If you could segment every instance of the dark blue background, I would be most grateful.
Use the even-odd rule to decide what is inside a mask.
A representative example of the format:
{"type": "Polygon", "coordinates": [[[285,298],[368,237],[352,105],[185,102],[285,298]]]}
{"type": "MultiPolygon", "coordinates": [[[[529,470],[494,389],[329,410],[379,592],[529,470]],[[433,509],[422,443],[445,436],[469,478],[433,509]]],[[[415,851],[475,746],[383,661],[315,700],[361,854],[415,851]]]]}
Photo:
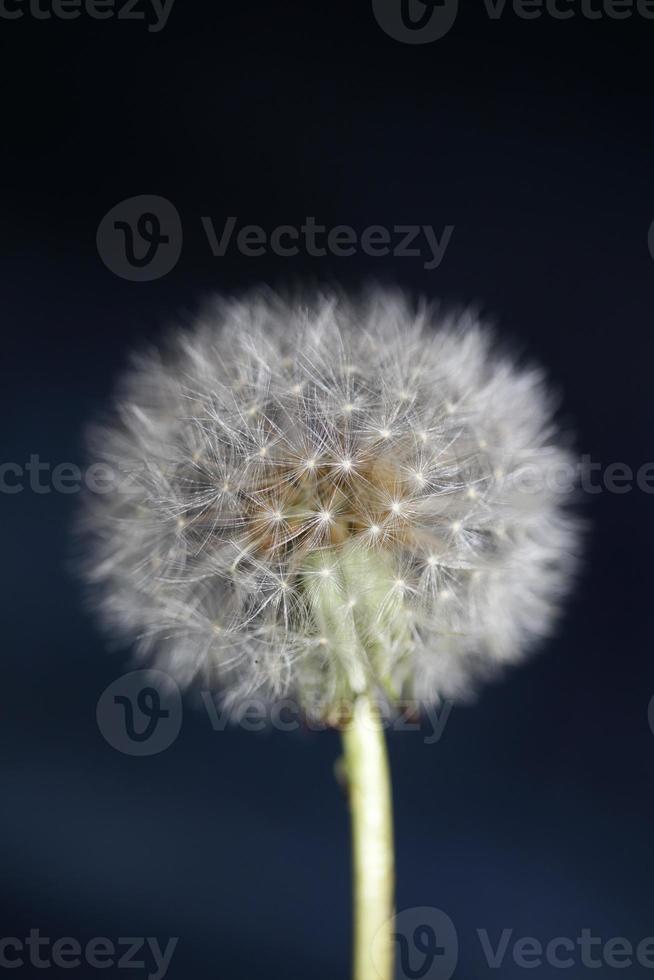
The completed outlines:
{"type": "MultiPolygon", "coordinates": [[[[541,360],[564,393],[562,415],[580,449],[605,466],[618,460],[636,468],[654,457],[652,396],[654,264],[646,242],[654,208],[651,77],[654,21],[487,19],[480,2],[469,5],[447,37],[425,46],[399,44],[379,29],[367,2],[215,4],[178,0],[164,31],[153,35],[140,22],[0,20],[1,148],[0,248],[3,460],[81,461],[84,422],[105,402],[128,349],[216,289],[231,293],[262,281],[277,285],[335,279],[353,288],[372,277],[454,302],[478,301],[516,343],[541,360]],[[199,215],[264,225],[300,224],[307,214],[328,225],[454,224],[455,232],[440,268],[427,272],[418,258],[345,258],[210,256],[199,215]],[[114,276],[99,260],[94,237],[101,217],[120,199],[149,192],[173,201],[185,225],[183,256],[169,276],[151,283],[131,283],[114,276]]],[[[83,609],[79,587],[68,569],[70,527],[79,498],[26,491],[1,498],[3,643],[0,687],[2,774],[0,933],[23,938],[32,927],[51,937],[180,936],[169,978],[334,980],[349,974],[348,814],[331,772],[339,743],[335,734],[213,732],[206,716],[187,707],[181,735],[169,750],[145,760],[120,755],[104,741],[95,723],[95,704],[104,687],[129,666],[129,650],[108,654],[106,640],[83,609]]],[[[581,580],[559,632],[533,660],[483,691],[476,706],[454,708],[440,743],[426,746],[420,733],[391,736],[397,821],[398,907],[437,906],[453,917],[462,944],[457,978],[523,977],[508,957],[502,971],[489,971],[480,956],[476,927],[538,937],[577,936],[585,926],[604,938],[652,936],[654,738],[646,720],[654,679],[651,653],[653,497],[637,491],[586,497],[581,503],[592,523],[581,580]]],[[[129,971],[80,969],[67,976],[129,976],[129,971]]],[[[44,975],[26,966],[14,976],[44,975]]],[[[535,977],[561,974],[544,966],[535,977]]]]}

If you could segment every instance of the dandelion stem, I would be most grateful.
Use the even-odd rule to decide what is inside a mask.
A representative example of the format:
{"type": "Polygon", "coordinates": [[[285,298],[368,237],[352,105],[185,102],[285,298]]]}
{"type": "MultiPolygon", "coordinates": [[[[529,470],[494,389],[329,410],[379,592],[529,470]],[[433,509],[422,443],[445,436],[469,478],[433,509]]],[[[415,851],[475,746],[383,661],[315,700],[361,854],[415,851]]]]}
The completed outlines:
{"type": "Polygon", "coordinates": [[[343,732],[344,759],[349,791],[353,862],[353,927],[354,933],[353,980],[393,980],[393,958],[392,919],[394,907],[394,864],[391,783],[383,727],[378,713],[367,694],[356,698],[352,717],[343,732]]]}

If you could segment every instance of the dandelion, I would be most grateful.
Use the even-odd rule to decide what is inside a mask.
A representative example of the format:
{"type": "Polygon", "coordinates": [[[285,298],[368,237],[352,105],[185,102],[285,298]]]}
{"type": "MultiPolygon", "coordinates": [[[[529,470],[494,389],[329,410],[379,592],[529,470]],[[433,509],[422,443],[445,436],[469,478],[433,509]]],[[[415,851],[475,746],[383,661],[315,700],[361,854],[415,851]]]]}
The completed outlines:
{"type": "Polygon", "coordinates": [[[402,295],[380,292],[359,302],[323,294],[305,306],[263,292],[239,301],[216,301],[192,327],[175,332],[162,348],[139,354],[122,381],[113,411],[91,434],[92,455],[128,478],[114,492],[88,497],[83,517],[88,546],[87,574],[107,624],[136,641],[140,653],[187,685],[198,679],[235,704],[254,694],[271,699],[292,695],[308,717],[332,720],[343,728],[353,822],[357,980],[373,977],[369,950],[381,929],[388,977],[393,973],[390,916],[393,883],[390,796],[378,711],[413,698],[417,703],[467,696],[481,679],[524,656],[551,627],[568,582],[576,539],[575,525],[548,475],[569,460],[556,443],[551,400],[539,370],[521,367],[495,349],[493,334],[470,313],[442,314],[428,304],[411,305],[402,295]],[[537,476],[526,493],[520,482],[525,471],[537,476]]]}

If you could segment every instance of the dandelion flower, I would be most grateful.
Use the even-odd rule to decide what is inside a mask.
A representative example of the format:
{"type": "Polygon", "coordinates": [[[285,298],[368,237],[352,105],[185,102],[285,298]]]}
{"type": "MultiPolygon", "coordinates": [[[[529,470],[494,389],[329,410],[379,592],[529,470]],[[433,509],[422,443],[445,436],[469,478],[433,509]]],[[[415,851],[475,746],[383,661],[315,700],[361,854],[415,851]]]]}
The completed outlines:
{"type": "MultiPolygon", "coordinates": [[[[524,656],[550,629],[567,586],[576,539],[575,524],[551,475],[571,460],[557,444],[550,397],[539,370],[522,367],[496,348],[492,332],[470,312],[445,315],[426,303],[413,306],[403,295],[381,292],[356,302],[337,295],[320,295],[307,305],[259,292],[239,301],[216,300],[192,326],[172,334],[161,348],[140,353],[121,382],[113,413],[92,434],[92,454],[120,476],[112,492],[87,497],[84,522],[90,542],[87,572],[107,623],[137,642],[139,651],[187,685],[197,677],[236,704],[250,696],[293,696],[309,717],[341,718],[409,698],[421,703],[466,696],[479,680],[524,656]]],[[[373,787],[385,760],[357,769],[358,754],[370,755],[369,734],[346,747],[346,759],[357,772],[374,772],[367,798],[384,803],[373,787]]],[[[374,832],[362,831],[354,850],[363,863],[374,832]]],[[[356,976],[363,979],[371,952],[361,948],[356,976]]]]}

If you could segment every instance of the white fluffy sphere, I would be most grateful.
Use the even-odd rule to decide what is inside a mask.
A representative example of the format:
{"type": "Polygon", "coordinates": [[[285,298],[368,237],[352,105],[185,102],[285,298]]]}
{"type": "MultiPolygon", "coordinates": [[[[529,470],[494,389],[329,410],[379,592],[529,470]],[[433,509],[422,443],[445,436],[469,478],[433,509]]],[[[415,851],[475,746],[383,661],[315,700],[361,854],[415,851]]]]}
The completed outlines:
{"type": "Polygon", "coordinates": [[[519,659],[550,626],[567,585],[577,534],[556,474],[573,462],[556,444],[551,405],[540,371],[522,368],[494,350],[492,334],[469,313],[444,315],[424,304],[414,308],[402,295],[380,292],[360,302],[323,294],[308,304],[287,302],[269,293],[256,293],[241,301],[215,301],[190,329],[179,329],[162,349],[139,354],[121,383],[112,415],[92,432],[93,459],[110,465],[117,479],[110,492],[87,494],[83,518],[89,557],[85,568],[106,620],[184,684],[197,676],[237,702],[248,696],[293,696],[308,714],[324,716],[363,687],[391,703],[401,697],[429,701],[466,694],[476,679],[496,666],[519,659]]]}

